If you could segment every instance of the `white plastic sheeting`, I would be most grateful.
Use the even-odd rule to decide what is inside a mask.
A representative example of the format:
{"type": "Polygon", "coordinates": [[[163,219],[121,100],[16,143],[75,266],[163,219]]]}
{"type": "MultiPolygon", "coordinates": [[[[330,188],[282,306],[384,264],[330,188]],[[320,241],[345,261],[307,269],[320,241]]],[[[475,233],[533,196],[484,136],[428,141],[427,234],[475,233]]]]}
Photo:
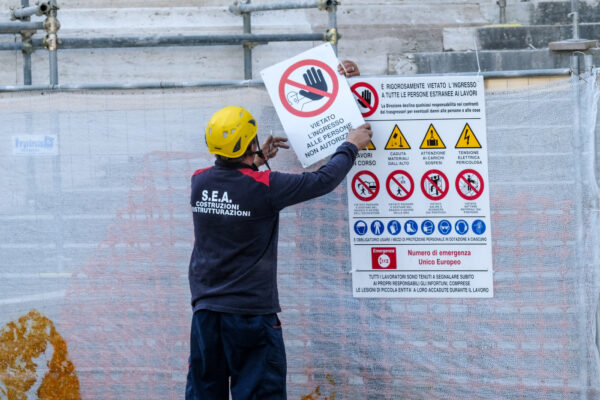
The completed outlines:
{"type": "MultiPolygon", "coordinates": [[[[253,88],[131,92],[21,93],[0,95],[0,399],[182,399],[184,394],[191,314],[186,271],[193,240],[188,186],[193,171],[213,163],[204,146],[203,128],[210,114],[227,104],[245,105],[258,119],[260,137],[283,131],[264,90],[253,88]],[[56,359],[61,344],[54,332],[64,339],[68,351],[56,359]]],[[[595,330],[598,289],[598,197],[594,140],[598,91],[591,76],[574,84],[569,80],[520,91],[487,94],[489,171],[494,245],[495,298],[486,300],[452,299],[357,299],[352,297],[345,183],[327,196],[283,210],[281,217],[279,283],[288,360],[289,399],[594,399],[600,396],[595,330]]],[[[291,150],[271,162],[272,168],[296,173],[303,171],[291,150]]]]}

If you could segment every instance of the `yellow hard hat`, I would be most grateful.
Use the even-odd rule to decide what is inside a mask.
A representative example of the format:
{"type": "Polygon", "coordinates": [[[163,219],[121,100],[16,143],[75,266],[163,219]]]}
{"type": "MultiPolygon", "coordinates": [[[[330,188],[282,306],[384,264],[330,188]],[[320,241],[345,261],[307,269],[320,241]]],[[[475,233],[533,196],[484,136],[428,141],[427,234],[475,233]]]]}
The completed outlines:
{"type": "Polygon", "coordinates": [[[241,107],[235,106],[228,106],[213,114],[207,125],[205,135],[208,148],[210,153],[232,158],[238,158],[243,156],[248,146],[256,136],[257,132],[257,128],[255,119],[248,111],[241,107]]]}

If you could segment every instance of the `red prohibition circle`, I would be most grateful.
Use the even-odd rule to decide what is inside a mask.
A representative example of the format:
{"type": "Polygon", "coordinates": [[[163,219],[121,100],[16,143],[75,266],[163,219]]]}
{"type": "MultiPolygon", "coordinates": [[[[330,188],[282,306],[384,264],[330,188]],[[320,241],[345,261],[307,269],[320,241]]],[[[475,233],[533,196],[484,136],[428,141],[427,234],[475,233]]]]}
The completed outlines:
{"type": "Polygon", "coordinates": [[[455,181],[455,186],[458,193],[461,197],[467,200],[474,200],[480,197],[483,192],[484,188],[484,181],[480,173],[472,169],[465,169],[458,174],[455,181]],[[470,179],[465,178],[465,174],[473,174],[479,179],[480,185],[478,189],[473,186],[469,180],[470,179]],[[461,180],[468,185],[468,186],[474,193],[471,195],[462,192],[460,188],[460,184],[461,180]]]}
{"type": "Polygon", "coordinates": [[[379,103],[379,98],[377,92],[374,87],[367,83],[363,82],[359,82],[351,86],[351,90],[354,95],[359,99],[365,101],[355,88],[364,87],[370,91],[373,95],[373,105],[368,107],[368,111],[364,112],[361,112],[363,117],[368,117],[375,113],[378,107],[379,103]]]}
{"type": "Polygon", "coordinates": [[[433,169],[426,172],[423,176],[421,180],[421,188],[423,193],[428,199],[436,201],[444,198],[448,192],[449,188],[449,183],[447,178],[445,174],[439,170],[433,169]],[[433,174],[436,174],[442,178],[444,182],[444,189],[442,190],[429,176],[433,174]],[[428,180],[437,190],[437,195],[433,195],[429,193],[426,189],[425,184],[428,180]]]}
{"type": "Polygon", "coordinates": [[[352,180],[352,190],[354,194],[359,200],[366,201],[370,201],[374,199],[377,195],[379,191],[379,182],[376,176],[372,172],[364,170],[355,174],[352,180]],[[363,179],[361,179],[361,175],[367,175],[374,180],[375,188],[373,188],[365,183],[363,179]],[[367,195],[359,194],[356,188],[357,180],[369,194],[367,195]]]}
{"type": "Polygon", "coordinates": [[[310,59],[306,60],[302,60],[291,65],[283,74],[279,86],[279,92],[280,100],[284,107],[292,114],[299,117],[312,117],[320,114],[328,109],[332,105],[336,98],[339,88],[338,80],[335,71],[326,64],[318,60],[310,59]],[[291,106],[287,100],[285,92],[285,86],[288,84],[314,93],[315,89],[300,83],[291,81],[289,77],[294,71],[305,66],[315,66],[323,69],[330,77],[332,81],[332,92],[327,92],[329,97],[328,101],[322,106],[315,110],[306,112],[297,110],[291,106]]]}
{"type": "Polygon", "coordinates": [[[386,181],[386,188],[390,196],[394,199],[398,201],[403,201],[408,199],[412,194],[414,190],[414,182],[410,174],[403,170],[396,170],[391,173],[388,177],[386,181]],[[394,177],[398,175],[402,175],[406,177],[409,181],[411,186],[410,190],[406,190],[406,188],[394,177]],[[390,185],[392,181],[402,189],[406,194],[402,196],[395,194],[391,189],[390,185]]]}

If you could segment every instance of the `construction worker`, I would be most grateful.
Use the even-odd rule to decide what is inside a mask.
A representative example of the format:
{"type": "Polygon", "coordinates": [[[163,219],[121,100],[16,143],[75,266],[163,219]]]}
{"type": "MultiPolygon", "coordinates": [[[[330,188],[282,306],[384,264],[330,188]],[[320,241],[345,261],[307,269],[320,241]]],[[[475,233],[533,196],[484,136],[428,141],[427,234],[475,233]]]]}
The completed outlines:
{"type": "Polygon", "coordinates": [[[325,165],[316,171],[299,174],[289,174],[267,170],[259,171],[259,167],[275,156],[280,148],[289,148],[285,138],[269,136],[260,149],[257,138],[257,122],[250,112],[240,107],[230,106],[217,111],[207,124],[205,135],[209,152],[216,155],[214,166],[196,171],[192,177],[191,194],[195,240],[189,268],[189,277],[194,315],[191,328],[190,361],[186,399],[229,400],[229,389],[234,400],[286,399],[286,359],[280,322],[276,313],[280,312],[277,285],[277,253],[279,212],[284,208],[328,193],[338,186],[353,165],[357,153],[369,144],[372,134],[369,123],[362,125],[348,134],[347,139],[325,165]]]}

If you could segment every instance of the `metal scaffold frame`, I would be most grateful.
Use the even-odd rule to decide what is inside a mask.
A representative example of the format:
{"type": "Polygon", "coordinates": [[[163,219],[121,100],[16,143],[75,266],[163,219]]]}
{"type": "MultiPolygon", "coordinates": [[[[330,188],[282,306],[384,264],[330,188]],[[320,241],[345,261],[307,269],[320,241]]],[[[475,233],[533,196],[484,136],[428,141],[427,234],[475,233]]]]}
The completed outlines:
{"type": "Polygon", "coordinates": [[[237,86],[260,85],[261,81],[252,81],[252,49],[257,45],[272,42],[313,41],[325,41],[331,43],[337,55],[337,44],[340,37],[337,30],[337,0],[300,0],[266,4],[251,4],[249,0],[237,0],[229,8],[229,12],[243,17],[243,33],[227,35],[159,36],[100,38],[64,38],[59,40],[57,33],[61,26],[57,18],[58,4],[53,0],[33,6],[29,6],[29,0],[21,0],[22,8],[11,11],[11,18],[19,22],[0,23],[0,34],[21,34],[21,43],[0,43],[0,51],[21,51],[23,55],[23,63],[24,85],[0,86],[0,91],[45,90],[114,89],[143,88],[174,88],[216,86],[237,86]],[[116,84],[88,84],[60,85],[58,78],[58,49],[126,48],[181,46],[211,46],[214,45],[242,45],[244,50],[244,81],[159,82],[151,82],[116,84]],[[301,9],[314,8],[328,12],[329,29],[324,33],[251,34],[251,12],[282,10],[301,9]],[[32,85],[31,74],[31,52],[45,47],[49,52],[49,85],[32,85]],[[46,30],[45,39],[31,39],[38,30],[46,30]],[[31,15],[47,16],[44,22],[30,22],[31,15]]]}
{"type": "MultiPolygon", "coordinates": [[[[10,11],[12,19],[17,21],[0,23],[0,34],[21,34],[21,42],[11,43],[0,43],[0,51],[21,51],[23,56],[23,85],[12,85],[0,86],[0,92],[52,90],[83,90],[150,89],[205,87],[236,87],[263,86],[262,80],[252,80],[252,49],[259,44],[266,44],[270,42],[312,41],[325,41],[331,43],[337,55],[337,44],[340,37],[337,27],[337,0],[298,0],[264,4],[255,4],[248,0],[236,0],[229,8],[230,12],[243,18],[243,34],[215,35],[157,36],[81,38],[58,38],[59,22],[57,16],[59,8],[56,0],[48,0],[31,7],[28,0],[21,0],[22,8],[10,11]],[[244,80],[186,81],[173,82],[165,81],[155,82],[59,84],[58,63],[58,49],[137,48],[180,46],[212,46],[214,45],[242,45],[244,50],[244,80]],[[253,34],[251,27],[251,13],[256,12],[314,8],[328,12],[328,30],[324,33],[253,34]],[[49,50],[49,85],[33,85],[31,77],[31,53],[42,48],[49,50]],[[46,31],[45,39],[31,39],[38,30],[46,31]],[[34,15],[47,17],[43,22],[31,22],[30,17],[34,15]]],[[[499,71],[464,72],[460,75],[480,74],[485,78],[508,78],[542,76],[566,76],[578,73],[580,68],[577,61],[571,68],[499,71]]],[[[578,19],[574,17],[574,37],[576,37],[578,19]]]]}

